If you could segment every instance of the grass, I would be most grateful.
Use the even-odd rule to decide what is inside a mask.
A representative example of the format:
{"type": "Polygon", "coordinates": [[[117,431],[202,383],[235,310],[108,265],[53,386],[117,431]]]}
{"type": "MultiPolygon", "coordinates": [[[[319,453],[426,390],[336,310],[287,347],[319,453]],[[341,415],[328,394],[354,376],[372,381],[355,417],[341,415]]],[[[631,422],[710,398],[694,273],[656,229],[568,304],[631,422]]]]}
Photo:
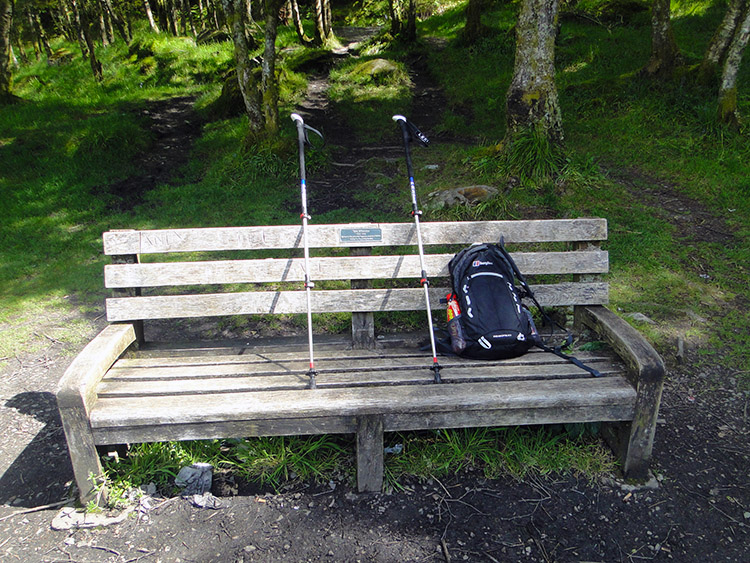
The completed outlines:
{"type": "Polygon", "coordinates": [[[405,67],[404,63],[386,58],[389,54],[384,52],[343,62],[331,70],[330,78],[329,98],[343,115],[357,136],[369,141],[379,141],[393,136],[393,125],[387,120],[383,120],[383,116],[408,113],[412,84],[405,67]]]}
{"type": "MultiPolygon", "coordinates": [[[[529,474],[571,474],[592,478],[613,471],[615,466],[612,454],[599,443],[575,429],[542,427],[501,429],[483,428],[388,434],[385,473],[387,485],[394,489],[405,488],[411,478],[423,479],[448,477],[463,471],[479,471],[489,478],[507,477],[524,480],[529,474]]],[[[307,436],[140,444],[132,446],[125,457],[115,456],[104,457],[105,469],[115,499],[126,498],[128,489],[154,483],[163,494],[174,494],[173,481],[181,467],[197,462],[210,463],[216,472],[229,470],[238,477],[257,482],[277,492],[298,481],[314,481],[320,484],[344,480],[348,486],[354,486],[355,475],[354,440],[351,436],[335,435],[307,436]]]]}
{"type": "MultiPolygon", "coordinates": [[[[562,15],[557,50],[557,78],[566,136],[566,153],[556,155],[531,135],[520,144],[513,160],[497,159],[504,134],[504,98],[512,73],[516,3],[494,3],[482,19],[494,32],[470,47],[459,42],[465,2],[428,7],[432,16],[420,24],[420,32],[448,43],[441,51],[425,42],[409,55],[423,57],[442,82],[448,101],[432,137],[446,131],[472,139],[472,143],[439,144],[413,153],[420,201],[433,189],[461,184],[494,184],[502,195],[475,208],[453,208],[431,214],[427,219],[510,219],[528,217],[604,216],[609,220],[611,306],[622,314],[641,311],[657,322],[638,326],[668,359],[679,337],[691,345],[697,364],[718,365],[750,387],[750,313],[747,282],[750,259],[750,150],[745,131],[732,131],[715,123],[715,91],[693,85],[688,77],[656,87],[636,76],[648,57],[648,14],[636,11],[623,20],[609,19],[599,0],[576,3],[576,8],[599,21],[562,15]],[[719,219],[682,231],[674,217],[683,203],[719,219]],[[670,192],[680,201],[665,203],[670,192]],[[422,167],[439,162],[437,171],[422,167]]],[[[154,141],[138,111],[149,100],[179,95],[197,95],[200,110],[218,96],[223,74],[231,67],[232,47],[227,43],[198,46],[186,39],[140,33],[130,50],[120,43],[99,52],[106,73],[98,84],[75,46],[56,41],[55,51],[71,53],[72,62],[52,67],[41,61],[18,69],[13,80],[24,103],[0,109],[0,183],[4,212],[0,230],[0,358],[8,358],[54,339],[79,348],[88,327],[72,311],[99,314],[102,289],[101,231],[112,229],[294,223],[298,195],[293,129],[284,127],[276,143],[247,147],[245,117],[206,124],[178,186],[160,185],[146,195],[144,203],[125,214],[110,210],[100,188],[134,174],[134,158],[154,141]]],[[[389,445],[401,444],[403,453],[386,456],[387,477],[393,487],[403,486],[410,476],[428,478],[466,469],[523,479],[527,472],[571,471],[591,476],[611,469],[613,460],[588,437],[575,438],[559,429],[474,429],[389,436],[389,445]]],[[[122,490],[153,480],[166,489],[181,465],[203,460],[277,488],[288,479],[353,478],[352,440],[338,436],[134,445],[128,457],[107,461],[107,472],[122,490]]],[[[338,64],[332,73],[332,100],[360,137],[372,141],[394,138],[393,124],[380,116],[408,112],[413,91],[405,70],[406,48],[379,38],[361,49],[361,59],[338,64]],[[379,58],[390,60],[395,69],[383,76],[357,71],[356,65],[379,58]]],[[[363,209],[361,218],[332,211],[315,219],[322,221],[386,220],[409,205],[394,196],[404,176],[403,164],[372,162],[365,167],[373,188],[357,195],[363,209]]],[[[723,14],[721,1],[673,1],[673,30],[689,64],[697,63],[723,14]]],[[[282,111],[287,111],[303,93],[306,78],[282,63],[282,111]]],[[[744,64],[739,77],[739,104],[744,115],[750,115],[750,65],[744,64]]],[[[328,148],[308,151],[308,173],[328,167],[328,148]]],[[[363,25],[382,11],[377,3],[369,3],[349,20],[363,25]]],[[[381,330],[423,321],[404,315],[377,319],[381,330]]],[[[346,317],[317,317],[314,323],[334,332],[347,325],[346,317]]],[[[281,27],[279,47],[294,45],[294,29],[281,27]]],[[[287,50],[289,65],[299,64],[299,48],[287,50]]],[[[224,319],[224,323],[242,325],[243,319],[224,319]]]]}

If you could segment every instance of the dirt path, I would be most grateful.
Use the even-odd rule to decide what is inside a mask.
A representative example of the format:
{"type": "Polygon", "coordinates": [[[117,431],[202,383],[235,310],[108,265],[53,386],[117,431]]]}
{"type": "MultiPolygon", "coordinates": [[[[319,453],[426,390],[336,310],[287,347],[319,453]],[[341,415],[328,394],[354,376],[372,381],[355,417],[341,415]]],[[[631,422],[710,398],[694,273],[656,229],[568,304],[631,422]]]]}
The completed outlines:
{"type": "MultiPolygon", "coordinates": [[[[736,375],[718,368],[697,369],[690,354],[682,365],[665,353],[669,368],[654,451],[658,488],[632,490],[613,482],[588,482],[560,476],[532,477],[522,483],[508,479],[488,480],[471,471],[440,481],[407,483],[404,491],[372,496],[356,495],[347,481],[324,485],[296,484],[280,495],[248,491],[223,499],[217,510],[195,508],[185,499],[156,499],[118,524],[97,529],[54,531],[49,526],[60,507],[43,508],[69,499],[72,474],[53,394],[56,383],[77,349],[48,336],[40,328],[41,351],[11,360],[2,374],[0,421],[3,437],[0,455],[0,556],[3,561],[44,562],[134,562],[367,561],[390,562],[516,561],[533,562],[748,561],[750,510],[748,395],[738,389],[736,375]]],[[[675,213],[681,232],[701,236],[697,229],[725,230],[721,219],[700,208],[701,222],[685,220],[684,213],[675,213]]],[[[334,157],[345,163],[355,162],[360,156],[344,149],[334,157]]],[[[418,88],[433,87],[427,75],[417,80],[418,88]]],[[[92,335],[104,321],[89,317],[92,335]]],[[[671,187],[661,184],[652,188],[665,195],[671,187]]],[[[49,319],[62,324],[73,319],[49,319]]],[[[165,168],[174,170],[173,160],[165,168]]]]}
{"type": "Polygon", "coordinates": [[[142,203],[144,194],[162,183],[176,183],[180,181],[180,169],[188,162],[191,146],[200,134],[202,125],[193,107],[195,97],[188,96],[150,102],[145,109],[137,110],[148,122],[152,135],[153,141],[148,149],[138,156],[139,168],[138,173],[123,180],[102,188],[99,197],[108,197],[110,208],[116,211],[126,211],[142,203]]]}

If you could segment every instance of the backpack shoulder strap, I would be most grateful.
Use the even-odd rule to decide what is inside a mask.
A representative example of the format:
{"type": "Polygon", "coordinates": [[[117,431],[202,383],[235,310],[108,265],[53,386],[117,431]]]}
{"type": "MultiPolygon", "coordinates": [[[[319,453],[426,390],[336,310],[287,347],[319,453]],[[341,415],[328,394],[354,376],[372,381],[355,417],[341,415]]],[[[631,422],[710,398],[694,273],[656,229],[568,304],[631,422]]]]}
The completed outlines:
{"type": "Polygon", "coordinates": [[[572,363],[578,367],[586,371],[595,377],[601,377],[602,375],[599,371],[584,364],[579,360],[573,356],[568,355],[562,352],[559,346],[553,348],[545,345],[540,341],[535,345],[546,352],[552,353],[572,363]]]}
{"type": "Polygon", "coordinates": [[[476,254],[487,249],[489,245],[483,244],[476,244],[462,250],[453,257],[449,263],[449,270],[451,277],[452,290],[454,294],[458,293],[458,285],[463,274],[466,269],[466,265],[471,262],[476,254]]]}
{"type": "Polygon", "coordinates": [[[507,262],[511,268],[511,269],[518,280],[521,287],[532,300],[537,307],[539,307],[525,278],[517,266],[511,255],[504,246],[504,239],[502,236],[498,243],[493,246],[507,262]]]}

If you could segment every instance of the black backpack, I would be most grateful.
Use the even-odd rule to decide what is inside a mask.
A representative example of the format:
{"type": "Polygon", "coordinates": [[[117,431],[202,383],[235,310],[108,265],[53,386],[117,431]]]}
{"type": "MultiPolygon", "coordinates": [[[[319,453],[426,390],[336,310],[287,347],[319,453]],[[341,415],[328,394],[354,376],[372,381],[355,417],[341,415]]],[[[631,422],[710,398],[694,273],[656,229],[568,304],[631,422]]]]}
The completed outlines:
{"type": "MultiPolygon", "coordinates": [[[[442,352],[453,353],[464,357],[487,360],[513,358],[522,355],[535,346],[569,360],[593,375],[600,376],[599,372],[584,365],[575,358],[562,353],[560,347],[550,347],[545,345],[537,330],[530,310],[521,301],[527,298],[538,308],[541,315],[550,325],[554,324],[536,300],[532,291],[501,240],[499,244],[477,244],[462,250],[453,257],[449,264],[449,271],[453,293],[447,297],[449,308],[449,339],[440,341],[439,347],[442,352]]],[[[572,336],[567,332],[567,342],[572,342],[572,336]]]]}

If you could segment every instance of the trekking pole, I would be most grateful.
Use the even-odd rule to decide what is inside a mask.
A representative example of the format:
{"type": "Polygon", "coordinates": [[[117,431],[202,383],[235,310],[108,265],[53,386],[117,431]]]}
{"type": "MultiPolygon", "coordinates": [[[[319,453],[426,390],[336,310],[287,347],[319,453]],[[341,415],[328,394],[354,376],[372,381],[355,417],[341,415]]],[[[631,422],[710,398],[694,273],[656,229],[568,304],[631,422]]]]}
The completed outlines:
{"type": "Polygon", "coordinates": [[[291,118],[296,124],[298,136],[301,200],[301,212],[300,217],[302,221],[304,254],[304,285],[306,293],[308,334],[309,362],[309,369],[307,373],[309,377],[311,390],[316,387],[316,371],[314,366],[313,343],[311,298],[311,290],[314,284],[310,279],[309,256],[309,251],[307,231],[308,221],[310,217],[307,210],[306,174],[305,169],[305,145],[310,143],[306,131],[311,130],[323,138],[322,134],[315,129],[305,124],[303,118],[296,113],[292,113],[291,118]]]}
{"type": "Polygon", "coordinates": [[[424,256],[419,219],[422,213],[418,207],[415,184],[410,152],[410,142],[415,139],[420,145],[427,147],[430,140],[402,115],[395,115],[391,118],[399,125],[402,133],[412,201],[412,210],[411,214],[414,218],[417,238],[421,273],[420,282],[424,289],[426,306],[433,363],[430,369],[434,372],[434,383],[441,383],[440,366],[437,359],[437,355],[429,295],[429,284],[424,263],[424,256]]]}

